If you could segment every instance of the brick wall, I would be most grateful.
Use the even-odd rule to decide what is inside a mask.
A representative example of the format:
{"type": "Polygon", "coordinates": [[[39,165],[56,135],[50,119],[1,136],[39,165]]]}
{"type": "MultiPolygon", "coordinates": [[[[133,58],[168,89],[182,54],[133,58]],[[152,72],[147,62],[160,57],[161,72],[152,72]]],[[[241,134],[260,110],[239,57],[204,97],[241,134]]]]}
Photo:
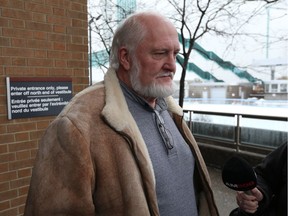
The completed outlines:
{"type": "Polygon", "coordinates": [[[23,214],[33,164],[40,138],[48,125],[55,117],[40,117],[9,120],[7,118],[6,86],[5,77],[64,77],[72,77],[73,93],[74,94],[87,87],[89,82],[88,77],[87,6],[87,0],[0,0],[0,216],[17,216],[23,214]]]}

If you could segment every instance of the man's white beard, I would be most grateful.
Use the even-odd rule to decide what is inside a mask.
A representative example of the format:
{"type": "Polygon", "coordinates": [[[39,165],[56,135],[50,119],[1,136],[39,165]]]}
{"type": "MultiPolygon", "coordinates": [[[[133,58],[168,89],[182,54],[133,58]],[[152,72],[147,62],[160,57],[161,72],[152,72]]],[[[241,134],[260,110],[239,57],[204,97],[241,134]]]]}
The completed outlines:
{"type": "Polygon", "coordinates": [[[172,85],[161,85],[154,82],[149,85],[145,86],[143,86],[141,82],[139,76],[140,72],[140,68],[137,60],[134,56],[133,60],[133,64],[131,68],[130,79],[133,90],[143,97],[153,97],[157,98],[160,97],[164,98],[169,96],[173,94],[176,88],[176,85],[173,80],[171,84],[172,85]]]}

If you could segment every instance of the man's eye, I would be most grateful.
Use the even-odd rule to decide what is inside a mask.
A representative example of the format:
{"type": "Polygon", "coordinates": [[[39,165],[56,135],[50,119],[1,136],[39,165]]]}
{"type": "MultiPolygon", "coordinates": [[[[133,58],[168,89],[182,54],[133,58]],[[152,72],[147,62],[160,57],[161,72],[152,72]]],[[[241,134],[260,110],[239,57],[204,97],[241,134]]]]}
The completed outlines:
{"type": "Polygon", "coordinates": [[[167,53],[165,52],[158,52],[154,54],[160,56],[161,55],[165,55],[167,53]]]}
{"type": "Polygon", "coordinates": [[[165,57],[167,52],[163,51],[164,52],[155,52],[153,55],[155,59],[160,59],[165,57]]]}

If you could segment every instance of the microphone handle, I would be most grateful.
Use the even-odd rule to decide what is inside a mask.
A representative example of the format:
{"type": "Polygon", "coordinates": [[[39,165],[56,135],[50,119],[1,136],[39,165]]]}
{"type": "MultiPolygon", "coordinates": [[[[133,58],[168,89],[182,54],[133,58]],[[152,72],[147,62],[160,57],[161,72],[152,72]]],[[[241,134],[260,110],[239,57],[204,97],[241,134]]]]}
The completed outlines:
{"type": "MultiPolygon", "coordinates": [[[[239,208],[239,210],[241,213],[241,215],[250,216],[254,215],[254,213],[248,213],[243,210],[239,208]]],[[[251,190],[248,190],[243,192],[248,195],[252,195],[252,194],[251,190]]]]}
{"type": "Polygon", "coordinates": [[[243,192],[248,195],[252,195],[252,194],[251,190],[248,190],[243,192]]]}

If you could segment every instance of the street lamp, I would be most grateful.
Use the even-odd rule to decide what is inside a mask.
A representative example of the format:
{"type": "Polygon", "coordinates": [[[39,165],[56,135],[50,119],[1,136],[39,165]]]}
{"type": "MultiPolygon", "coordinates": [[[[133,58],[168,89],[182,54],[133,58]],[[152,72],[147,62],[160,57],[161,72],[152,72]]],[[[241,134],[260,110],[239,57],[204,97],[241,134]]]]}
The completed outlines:
{"type": "Polygon", "coordinates": [[[96,17],[93,17],[91,18],[88,23],[89,29],[89,85],[92,85],[92,35],[91,37],[92,33],[92,29],[91,25],[94,21],[95,19],[95,21],[99,20],[102,15],[102,14],[95,18],[96,17]]]}

